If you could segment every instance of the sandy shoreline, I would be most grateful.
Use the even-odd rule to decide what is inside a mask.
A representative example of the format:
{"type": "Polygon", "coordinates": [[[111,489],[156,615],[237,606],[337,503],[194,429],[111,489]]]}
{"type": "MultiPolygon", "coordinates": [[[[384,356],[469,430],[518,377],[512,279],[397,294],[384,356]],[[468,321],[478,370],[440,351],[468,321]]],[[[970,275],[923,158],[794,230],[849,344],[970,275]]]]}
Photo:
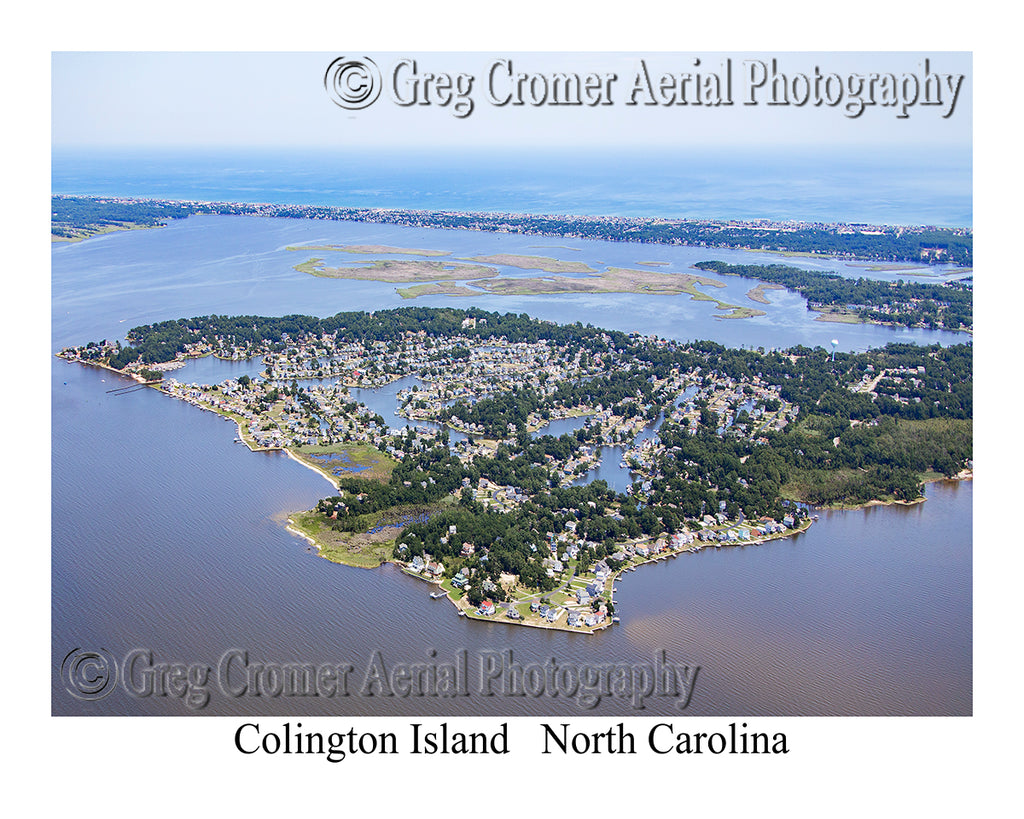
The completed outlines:
{"type": "Polygon", "coordinates": [[[311,464],[303,460],[296,455],[288,448],[283,448],[283,450],[290,458],[303,466],[316,472],[330,482],[333,489],[338,490],[338,485],[333,477],[322,469],[311,464]]]}

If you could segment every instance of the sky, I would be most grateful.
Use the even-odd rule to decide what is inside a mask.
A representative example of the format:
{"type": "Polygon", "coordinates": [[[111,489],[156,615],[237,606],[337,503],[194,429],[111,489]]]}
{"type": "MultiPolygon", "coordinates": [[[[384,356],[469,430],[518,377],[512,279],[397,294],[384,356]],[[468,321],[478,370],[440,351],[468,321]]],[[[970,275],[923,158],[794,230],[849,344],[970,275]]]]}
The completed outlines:
{"type": "Polygon", "coordinates": [[[508,51],[358,51],[341,52],[116,52],[56,51],[52,57],[51,139],[54,150],[89,148],[176,148],[383,147],[398,148],[629,147],[838,146],[863,151],[879,146],[970,150],[973,120],[972,55],[968,52],[919,51],[897,52],[685,51],[538,52],[508,51]],[[879,103],[852,117],[851,101],[870,98],[867,90],[851,94],[850,82],[871,87],[870,75],[894,74],[898,100],[917,98],[917,104],[887,106],[881,85],[873,86],[879,103]],[[579,80],[581,105],[556,105],[555,74],[579,80]],[[938,79],[927,86],[940,104],[924,106],[926,62],[938,79]],[[362,108],[351,107],[370,86],[378,89],[376,100],[362,108]],[[373,81],[352,62],[370,60],[379,69],[373,81]],[[952,91],[946,75],[964,78],[952,91]]]}

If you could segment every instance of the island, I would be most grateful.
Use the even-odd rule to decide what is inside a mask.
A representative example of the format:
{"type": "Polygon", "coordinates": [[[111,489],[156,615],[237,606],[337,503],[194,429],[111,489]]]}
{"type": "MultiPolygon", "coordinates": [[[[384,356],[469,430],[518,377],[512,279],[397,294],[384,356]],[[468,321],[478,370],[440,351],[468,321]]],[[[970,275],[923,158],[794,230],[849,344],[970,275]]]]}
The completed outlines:
{"type": "Polygon", "coordinates": [[[636,217],[457,212],[256,203],[179,201],[131,197],[87,197],[52,195],[52,234],[60,238],[96,228],[134,224],[145,227],[195,214],[212,214],[342,221],[642,243],[743,249],[819,257],[823,256],[880,262],[951,263],[969,267],[973,262],[973,229],[966,227],[904,226],[756,220],[669,219],[660,217],[636,217]]]}
{"type": "Polygon", "coordinates": [[[843,322],[867,322],[886,325],[965,331],[973,330],[973,287],[957,280],[939,284],[907,283],[900,280],[893,282],[862,278],[850,279],[839,274],[805,270],[784,265],[733,265],[718,261],[706,261],[695,264],[697,269],[725,275],[752,278],[763,283],[747,296],[767,303],[763,290],[770,287],[791,289],[805,297],[811,310],[820,313],[819,320],[843,322]]]}
{"type": "Polygon", "coordinates": [[[327,317],[204,316],[135,327],[121,340],[92,341],[57,353],[65,361],[109,368],[235,423],[238,441],[253,450],[281,450],[329,480],[333,490],[311,509],[292,513],[289,525],[330,560],[367,568],[395,562],[469,618],[590,633],[616,623],[615,583],[638,565],[692,552],[794,536],[813,524],[813,506],[920,502],[924,480],[969,476],[972,465],[972,349],[968,343],[946,347],[897,344],[855,355],[809,348],[736,350],[711,342],[684,342],[479,310],[408,307],[327,317]],[[262,372],[209,384],[178,382],[171,374],[191,357],[209,355],[236,361],[262,357],[262,372]],[[404,423],[391,424],[354,397],[353,391],[379,388],[405,378],[395,411],[404,423]],[[632,481],[619,492],[589,474],[609,447],[617,447],[632,481]],[[555,421],[570,429],[557,436],[546,431],[555,421]]]}
{"type": "Polygon", "coordinates": [[[314,258],[296,266],[296,270],[316,276],[328,278],[353,279],[403,283],[408,282],[432,282],[450,280],[462,280],[498,276],[498,270],[480,265],[420,260],[373,260],[368,265],[337,267],[327,267],[322,259],[314,258]]]}

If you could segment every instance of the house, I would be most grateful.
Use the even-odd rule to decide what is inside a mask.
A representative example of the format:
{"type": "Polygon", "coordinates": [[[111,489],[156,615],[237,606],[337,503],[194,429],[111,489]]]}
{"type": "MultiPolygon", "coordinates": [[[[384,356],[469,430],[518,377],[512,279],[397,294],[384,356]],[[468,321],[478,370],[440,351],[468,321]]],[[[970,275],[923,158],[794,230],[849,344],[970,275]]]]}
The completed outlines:
{"type": "Polygon", "coordinates": [[[480,614],[487,616],[493,615],[495,612],[495,606],[493,602],[489,600],[484,600],[481,604],[479,611],[480,614]]]}

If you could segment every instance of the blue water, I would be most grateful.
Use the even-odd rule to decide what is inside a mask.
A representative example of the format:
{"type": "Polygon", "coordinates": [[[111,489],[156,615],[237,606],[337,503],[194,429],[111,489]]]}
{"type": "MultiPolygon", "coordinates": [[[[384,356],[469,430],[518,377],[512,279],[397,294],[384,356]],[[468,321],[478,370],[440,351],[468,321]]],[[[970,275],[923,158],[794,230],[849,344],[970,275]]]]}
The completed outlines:
{"type": "Polygon", "coordinates": [[[435,152],[431,154],[339,151],[143,153],[55,152],[52,161],[52,193],[127,196],[192,200],[465,211],[729,219],[755,219],[950,226],[970,226],[973,220],[971,155],[957,149],[903,152],[846,148],[792,151],[773,149],[627,152],[435,152]]]}

